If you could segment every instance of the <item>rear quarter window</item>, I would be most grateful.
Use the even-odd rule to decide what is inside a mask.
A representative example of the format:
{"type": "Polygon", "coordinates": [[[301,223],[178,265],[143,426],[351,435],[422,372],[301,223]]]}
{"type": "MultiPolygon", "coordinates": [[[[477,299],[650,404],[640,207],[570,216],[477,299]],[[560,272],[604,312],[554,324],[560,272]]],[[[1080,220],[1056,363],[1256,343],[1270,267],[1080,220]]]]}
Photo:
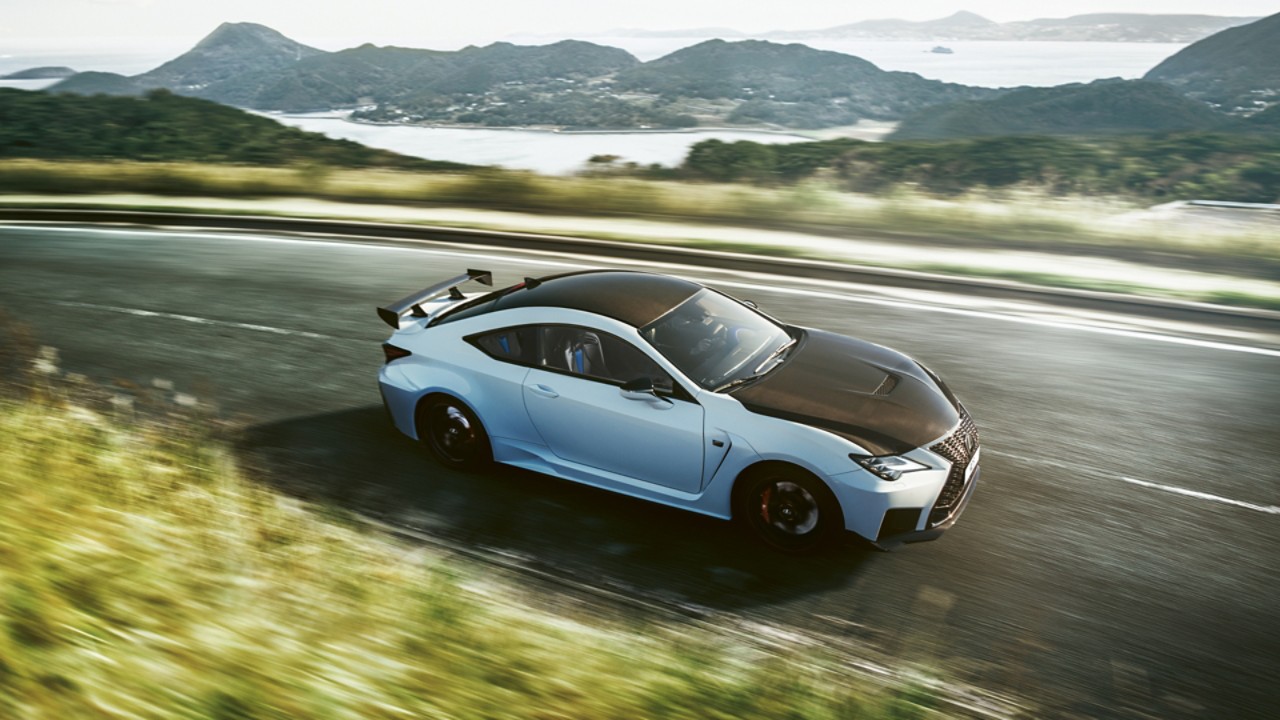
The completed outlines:
{"type": "Polygon", "coordinates": [[[529,327],[517,327],[492,331],[468,338],[469,342],[493,358],[504,361],[520,364],[533,364],[537,355],[537,341],[534,329],[529,327]]]}

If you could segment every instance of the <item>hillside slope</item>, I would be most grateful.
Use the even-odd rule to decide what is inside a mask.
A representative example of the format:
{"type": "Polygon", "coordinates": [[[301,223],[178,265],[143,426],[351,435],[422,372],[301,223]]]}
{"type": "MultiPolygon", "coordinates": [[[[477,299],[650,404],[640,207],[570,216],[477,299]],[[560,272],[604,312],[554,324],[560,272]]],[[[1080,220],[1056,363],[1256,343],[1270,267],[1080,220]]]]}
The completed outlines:
{"type": "Polygon", "coordinates": [[[670,100],[685,97],[742,101],[729,117],[732,122],[766,122],[792,127],[819,127],[856,122],[859,118],[896,119],[923,107],[953,101],[994,97],[998,91],[930,80],[913,73],[885,71],[862,58],[835,52],[818,50],[799,44],[781,44],[758,40],[732,42],[709,40],[617,74],[616,87],[623,90],[652,93],[670,100]]]}
{"type": "Polygon", "coordinates": [[[1160,84],[1144,81],[1102,80],[1087,84],[1075,84],[1044,88],[1022,88],[988,101],[959,103],[926,110],[908,117],[891,136],[894,140],[921,139],[941,139],[994,136],[1061,135],[1099,135],[1129,133],[1229,129],[1234,126],[1231,119],[1160,84]]]}
{"type": "Polygon", "coordinates": [[[1247,25],[1228,29],[1190,45],[1159,64],[1145,75],[1144,79],[1166,83],[1193,98],[1218,104],[1227,110],[1253,110],[1263,103],[1280,101],[1280,12],[1247,25]]]}
{"type": "Polygon", "coordinates": [[[286,165],[302,162],[351,167],[384,167],[427,170],[465,167],[457,164],[422,160],[306,132],[214,102],[175,95],[163,90],[151,91],[143,98],[99,95],[88,97],[0,88],[0,158],[84,159],[112,159],[154,161],[188,161],[269,165],[286,165]]]}

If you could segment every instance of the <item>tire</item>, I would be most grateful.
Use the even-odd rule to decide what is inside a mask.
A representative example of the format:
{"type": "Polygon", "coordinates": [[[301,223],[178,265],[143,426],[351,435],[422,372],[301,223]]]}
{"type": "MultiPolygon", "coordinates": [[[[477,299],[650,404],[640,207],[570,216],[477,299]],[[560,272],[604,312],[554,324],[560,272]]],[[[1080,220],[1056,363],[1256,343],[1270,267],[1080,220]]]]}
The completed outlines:
{"type": "Polygon", "coordinates": [[[742,480],[741,492],[737,493],[734,517],[750,533],[773,549],[790,554],[807,554],[829,549],[840,535],[843,528],[843,516],[835,496],[825,484],[811,474],[797,467],[783,464],[770,464],[752,469],[742,480]]]}
{"type": "Polygon", "coordinates": [[[448,468],[461,471],[474,472],[486,470],[492,465],[492,451],[488,436],[481,422],[465,403],[449,395],[432,395],[421,401],[418,406],[416,416],[416,425],[420,441],[437,462],[448,468]]]}

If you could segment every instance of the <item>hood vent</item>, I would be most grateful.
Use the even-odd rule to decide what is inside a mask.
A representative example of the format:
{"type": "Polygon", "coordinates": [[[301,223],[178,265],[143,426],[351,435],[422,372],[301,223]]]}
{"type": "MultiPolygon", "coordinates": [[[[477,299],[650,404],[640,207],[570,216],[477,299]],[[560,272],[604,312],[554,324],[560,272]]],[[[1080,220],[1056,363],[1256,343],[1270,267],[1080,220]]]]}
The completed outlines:
{"type": "Polygon", "coordinates": [[[891,373],[887,373],[885,378],[875,390],[870,394],[877,396],[886,396],[890,394],[900,381],[899,377],[891,373]]]}

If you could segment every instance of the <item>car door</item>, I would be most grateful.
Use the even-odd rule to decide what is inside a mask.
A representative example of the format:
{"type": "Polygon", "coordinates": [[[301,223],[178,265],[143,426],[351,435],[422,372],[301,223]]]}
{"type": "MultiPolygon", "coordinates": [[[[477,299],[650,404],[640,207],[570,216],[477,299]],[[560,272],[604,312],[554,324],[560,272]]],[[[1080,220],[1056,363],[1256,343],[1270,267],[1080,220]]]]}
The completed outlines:
{"type": "Polygon", "coordinates": [[[680,397],[670,376],[660,366],[630,342],[611,334],[581,326],[549,325],[540,327],[539,360],[524,380],[525,405],[531,421],[548,448],[560,459],[685,492],[696,493],[701,489],[703,470],[703,408],[690,398],[680,397]],[[646,377],[658,390],[650,394],[623,391],[622,385],[646,377]]]}

